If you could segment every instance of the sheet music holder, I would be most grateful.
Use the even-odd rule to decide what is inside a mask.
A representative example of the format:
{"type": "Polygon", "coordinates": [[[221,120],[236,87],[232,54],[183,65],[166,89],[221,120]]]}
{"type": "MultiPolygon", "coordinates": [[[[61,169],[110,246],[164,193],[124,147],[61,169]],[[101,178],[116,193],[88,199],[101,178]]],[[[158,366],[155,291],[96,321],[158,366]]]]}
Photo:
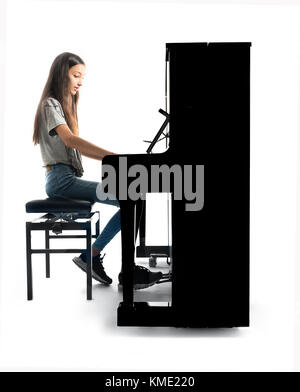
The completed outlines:
{"type": "Polygon", "coordinates": [[[157,142],[169,137],[169,135],[168,134],[164,134],[164,131],[167,126],[169,122],[169,117],[170,117],[168,113],[162,109],[159,109],[159,112],[163,114],[166,118],[164,122],[159,130],[152,141],[150,142],[146,141],[144,142],[150,143],[150,144],[146,151],[149,155],[151,153],[153,149],[157,142]],[[161,139],[160,140],[161,135],[163,135],[165,136],[161,139]]]}

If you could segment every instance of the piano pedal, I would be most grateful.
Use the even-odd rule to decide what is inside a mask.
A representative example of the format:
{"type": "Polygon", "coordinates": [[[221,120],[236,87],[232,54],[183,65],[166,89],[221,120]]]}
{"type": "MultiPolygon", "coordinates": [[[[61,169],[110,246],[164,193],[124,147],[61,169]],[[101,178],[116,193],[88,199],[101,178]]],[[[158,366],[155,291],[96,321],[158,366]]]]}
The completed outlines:
{"type": "MultiPolygon", "coordinates": [[[[134,290],[134,291],[146,289],[155,285],[156,284],[158,284],[172,281],[172,273],[170,270],[169,272],[161,275],[161,279],[157,281],[150,282],[144,283],[135,284],[133,288],[134,290]]],[[[119,281],[118,286],[118,292],[123,291],[123,286],[119,281]]]]}
{"type": "Polygon", "coordinates": [[[160,284],[170,282],[172,282],[172,279],[161,279],[161,280],[156,282],[156,284],[160,284]]]}
{"type": "Polygon", "coordinates": [[[172,282],[172,274],[170,271],[169,273],[163,274],[162,278],[158,281],[157,280],[156,284],[160,284],[170,282],[172,282]]]}

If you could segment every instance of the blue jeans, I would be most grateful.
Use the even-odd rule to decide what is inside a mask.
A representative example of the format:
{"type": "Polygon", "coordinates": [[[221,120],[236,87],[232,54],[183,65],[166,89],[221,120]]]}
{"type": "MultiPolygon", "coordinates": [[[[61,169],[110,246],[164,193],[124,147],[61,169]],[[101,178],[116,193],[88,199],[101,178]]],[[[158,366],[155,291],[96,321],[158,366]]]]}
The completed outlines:
{"type": "MultiPolygon", "coordinates": [[[[97,196],[97,191],[98,182],[84,180],[76,176],[73,167],[63,164],[59,163],[52,166],[50,171],[46,172],[46,192],[49,197],[53,198],[57,197],[75,199],[85,200],[93,202],[98,202],[119,207],[119,203],[118,200],[109,200],[111,199],[100,200],[97,196]]],[[[120,210],[118,210],[109,221],[101,233],[92,246],[102,252],[104,248],[120,230],[120,210]]]]}

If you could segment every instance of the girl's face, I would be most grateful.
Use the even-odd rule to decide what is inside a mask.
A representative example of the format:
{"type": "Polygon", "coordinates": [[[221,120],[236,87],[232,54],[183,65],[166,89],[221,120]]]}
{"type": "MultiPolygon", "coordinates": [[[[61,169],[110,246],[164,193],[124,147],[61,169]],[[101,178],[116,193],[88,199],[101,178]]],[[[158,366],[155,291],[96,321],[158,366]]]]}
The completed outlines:
{"type": "Polygon", "coordinates": [[[82,85],[82,82],[84,78],[85,72],[85,65],[81,64],[80,64],[72,66],[69,70],[69,91],[71,95],[75,95],[76,93],[82,85]]]}

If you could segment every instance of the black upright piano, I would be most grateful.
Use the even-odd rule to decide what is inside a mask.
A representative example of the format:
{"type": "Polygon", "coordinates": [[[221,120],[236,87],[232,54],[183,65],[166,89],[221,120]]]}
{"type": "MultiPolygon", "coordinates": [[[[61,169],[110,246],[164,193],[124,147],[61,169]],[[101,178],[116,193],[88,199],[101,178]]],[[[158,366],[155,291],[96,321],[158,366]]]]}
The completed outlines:
{"type": "Polygon", "coordinates": [[[123,300],[118,307],[118,326],[166,326],[207,328],[249,326],[249,211],[250,177],[250,42],[213,43],[166,43],[166,56],[169,79],[168,93],[169,107],[169,145],[167,150],[161,153],[106,156],[102,163],[114,167],[118,177],[121,173],[120,158],[126,157],[128,169],[135,164],[144,165],[150,173],[151,165],[178,165],[183,169],[188,165],[194,167],[193,180],[196,184],[197,167],[202,168],[203,204],[195,211],[187,209],[188,200],[174,198],[174,188],[171,183],[171,220],[172,244],[169,254],[172,267],[172,297],[168,306],[153,306],[147,302],[134,302],[133,277],[136,247],[136,239],[145,205],[144,200],[120,200],[117,178],[116,195],[120,203],[121,215],[122,263],[124,277],[123,300]]]}

